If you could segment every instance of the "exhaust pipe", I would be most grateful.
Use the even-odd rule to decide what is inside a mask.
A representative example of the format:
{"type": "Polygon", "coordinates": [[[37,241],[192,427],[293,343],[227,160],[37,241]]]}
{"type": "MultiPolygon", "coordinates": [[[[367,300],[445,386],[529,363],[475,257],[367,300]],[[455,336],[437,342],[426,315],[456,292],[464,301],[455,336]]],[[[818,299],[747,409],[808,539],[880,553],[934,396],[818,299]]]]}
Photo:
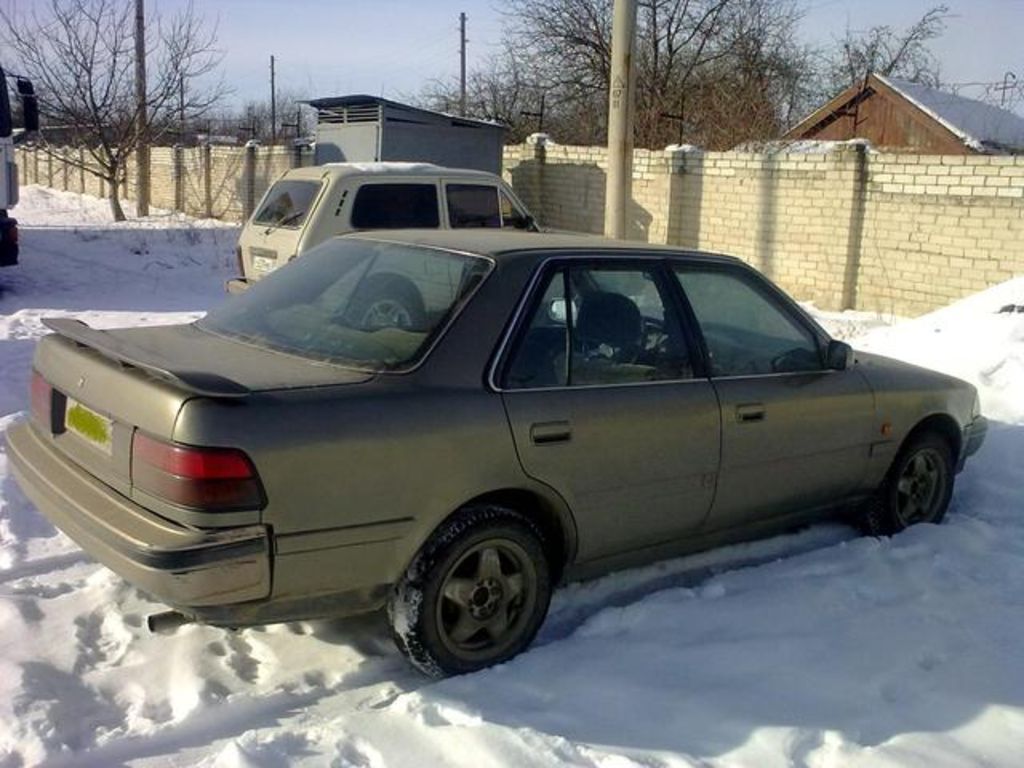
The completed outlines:
{"type": "Polygon", "coordinates": [[[147,627],[151,633],[158,634],[171,634],[181,626],[193,622],[192,618],[176,611],[170,610],[165,612],[149,615],[147,618],[147,627]]]}

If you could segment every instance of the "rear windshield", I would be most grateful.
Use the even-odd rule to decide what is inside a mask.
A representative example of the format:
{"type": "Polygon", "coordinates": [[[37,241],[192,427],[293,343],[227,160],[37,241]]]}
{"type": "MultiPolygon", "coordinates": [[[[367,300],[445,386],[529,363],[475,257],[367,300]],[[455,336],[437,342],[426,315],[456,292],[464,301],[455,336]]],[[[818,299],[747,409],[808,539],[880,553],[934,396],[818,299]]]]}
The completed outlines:
{"type": "Polygon", "coordinates": [[[416,365],[451,318],[490,270],[491,262],[484,258],[419,246],[383,243],[338,237],[319,246],[256,283],[251,289],[230,299],[198,322],[198,328],[251,344],[315,360],[379,371],[404,370],[416,365]]]}
{"type": "Polygon", "coordinates": [[[298,228],[303,224],[322,184],[317,181],[284,180],[274,183],[253,219],[253,223],[275,227],[298,228]]]}

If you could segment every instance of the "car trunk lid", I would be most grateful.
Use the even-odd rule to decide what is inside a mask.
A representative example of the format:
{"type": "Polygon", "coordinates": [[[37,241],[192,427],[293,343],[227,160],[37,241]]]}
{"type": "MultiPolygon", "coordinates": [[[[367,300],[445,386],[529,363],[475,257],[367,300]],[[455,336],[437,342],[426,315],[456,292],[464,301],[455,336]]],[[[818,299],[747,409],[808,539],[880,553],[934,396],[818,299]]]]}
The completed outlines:
{"type": "Polygon", "coordinates": [[[49,423],[35,413],[35,421],[63,454],[94,476],[125,495],[131,495],[131,441],[136,428],[164,441],[173,441],[176,421],[183,405],[195,397],[241,399],[257,391],[358,383],[372,378],[372,374],[307,361],[235,342],[203,331],[191,325],[122,329],[101,331],[69,318],[43,321],[54,333],[39,341],[33,367],[51,389],[49,423]]]}

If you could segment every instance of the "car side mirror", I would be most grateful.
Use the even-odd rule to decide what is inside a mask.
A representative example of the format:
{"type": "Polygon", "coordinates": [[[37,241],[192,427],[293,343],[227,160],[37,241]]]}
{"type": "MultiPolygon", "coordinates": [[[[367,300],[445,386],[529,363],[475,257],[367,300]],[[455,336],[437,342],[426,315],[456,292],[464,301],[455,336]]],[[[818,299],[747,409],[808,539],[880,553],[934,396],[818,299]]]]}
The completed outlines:
{"type": "Polygon", "coordinates": [[[830,340],[826,352],[826,358],[827,368],[840,371],[845,370],[853,364],[854,356],[854,352],[851,346],[844,342],[836,340],[830,340]]]}

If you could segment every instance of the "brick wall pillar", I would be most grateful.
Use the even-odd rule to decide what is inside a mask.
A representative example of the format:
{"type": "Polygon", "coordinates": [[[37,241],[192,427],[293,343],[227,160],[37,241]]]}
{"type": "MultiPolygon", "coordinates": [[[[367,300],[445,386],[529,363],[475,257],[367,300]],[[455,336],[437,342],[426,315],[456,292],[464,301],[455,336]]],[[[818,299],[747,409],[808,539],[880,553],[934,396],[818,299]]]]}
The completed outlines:
{"type": "Polygon", "coordinates": [[[252,215],[255,204],[255,188],[256,164],[258,141],[248,141],[245,147],[243,174],[243,219],[247,219],[252,215]]]}
{"type": "Polygon", "coordinates": [[[527,137],[523,151],[523,160],[519,167],[526,172],[521,179],[527,183],[518,185],[528,190],[523,200],[540,223],[547,220],[548,216],[545,206],[544,184],[545,180],[545,168],[547,161],[547,144],[549,140],[548,134],[542,133],[534,133],[527,137]]]}
{"type": "Polygon", "coordinates": [[[202,166],[201,170],[202,176],[203,198],[203,210],[205,218],[213,218],[212,174],[212,155],[211,145],[208,143],[202,146],[202,166]]]}
{"type": "Polygon", "coordinates": [[[668,179],[665,206],[666,226],[665,243],[696,249],[700,247],[704,165],[705,155],[701,148],[690,145],[671,145],[665,150],[668,179]]]}
{"type": "Polygon", "coordinates": [[[174,192],[174,210],[181,212],[185,212],[185,175],[184,148],[179,144],[173,145],[172,156],[172,177],[174,192]]]}

